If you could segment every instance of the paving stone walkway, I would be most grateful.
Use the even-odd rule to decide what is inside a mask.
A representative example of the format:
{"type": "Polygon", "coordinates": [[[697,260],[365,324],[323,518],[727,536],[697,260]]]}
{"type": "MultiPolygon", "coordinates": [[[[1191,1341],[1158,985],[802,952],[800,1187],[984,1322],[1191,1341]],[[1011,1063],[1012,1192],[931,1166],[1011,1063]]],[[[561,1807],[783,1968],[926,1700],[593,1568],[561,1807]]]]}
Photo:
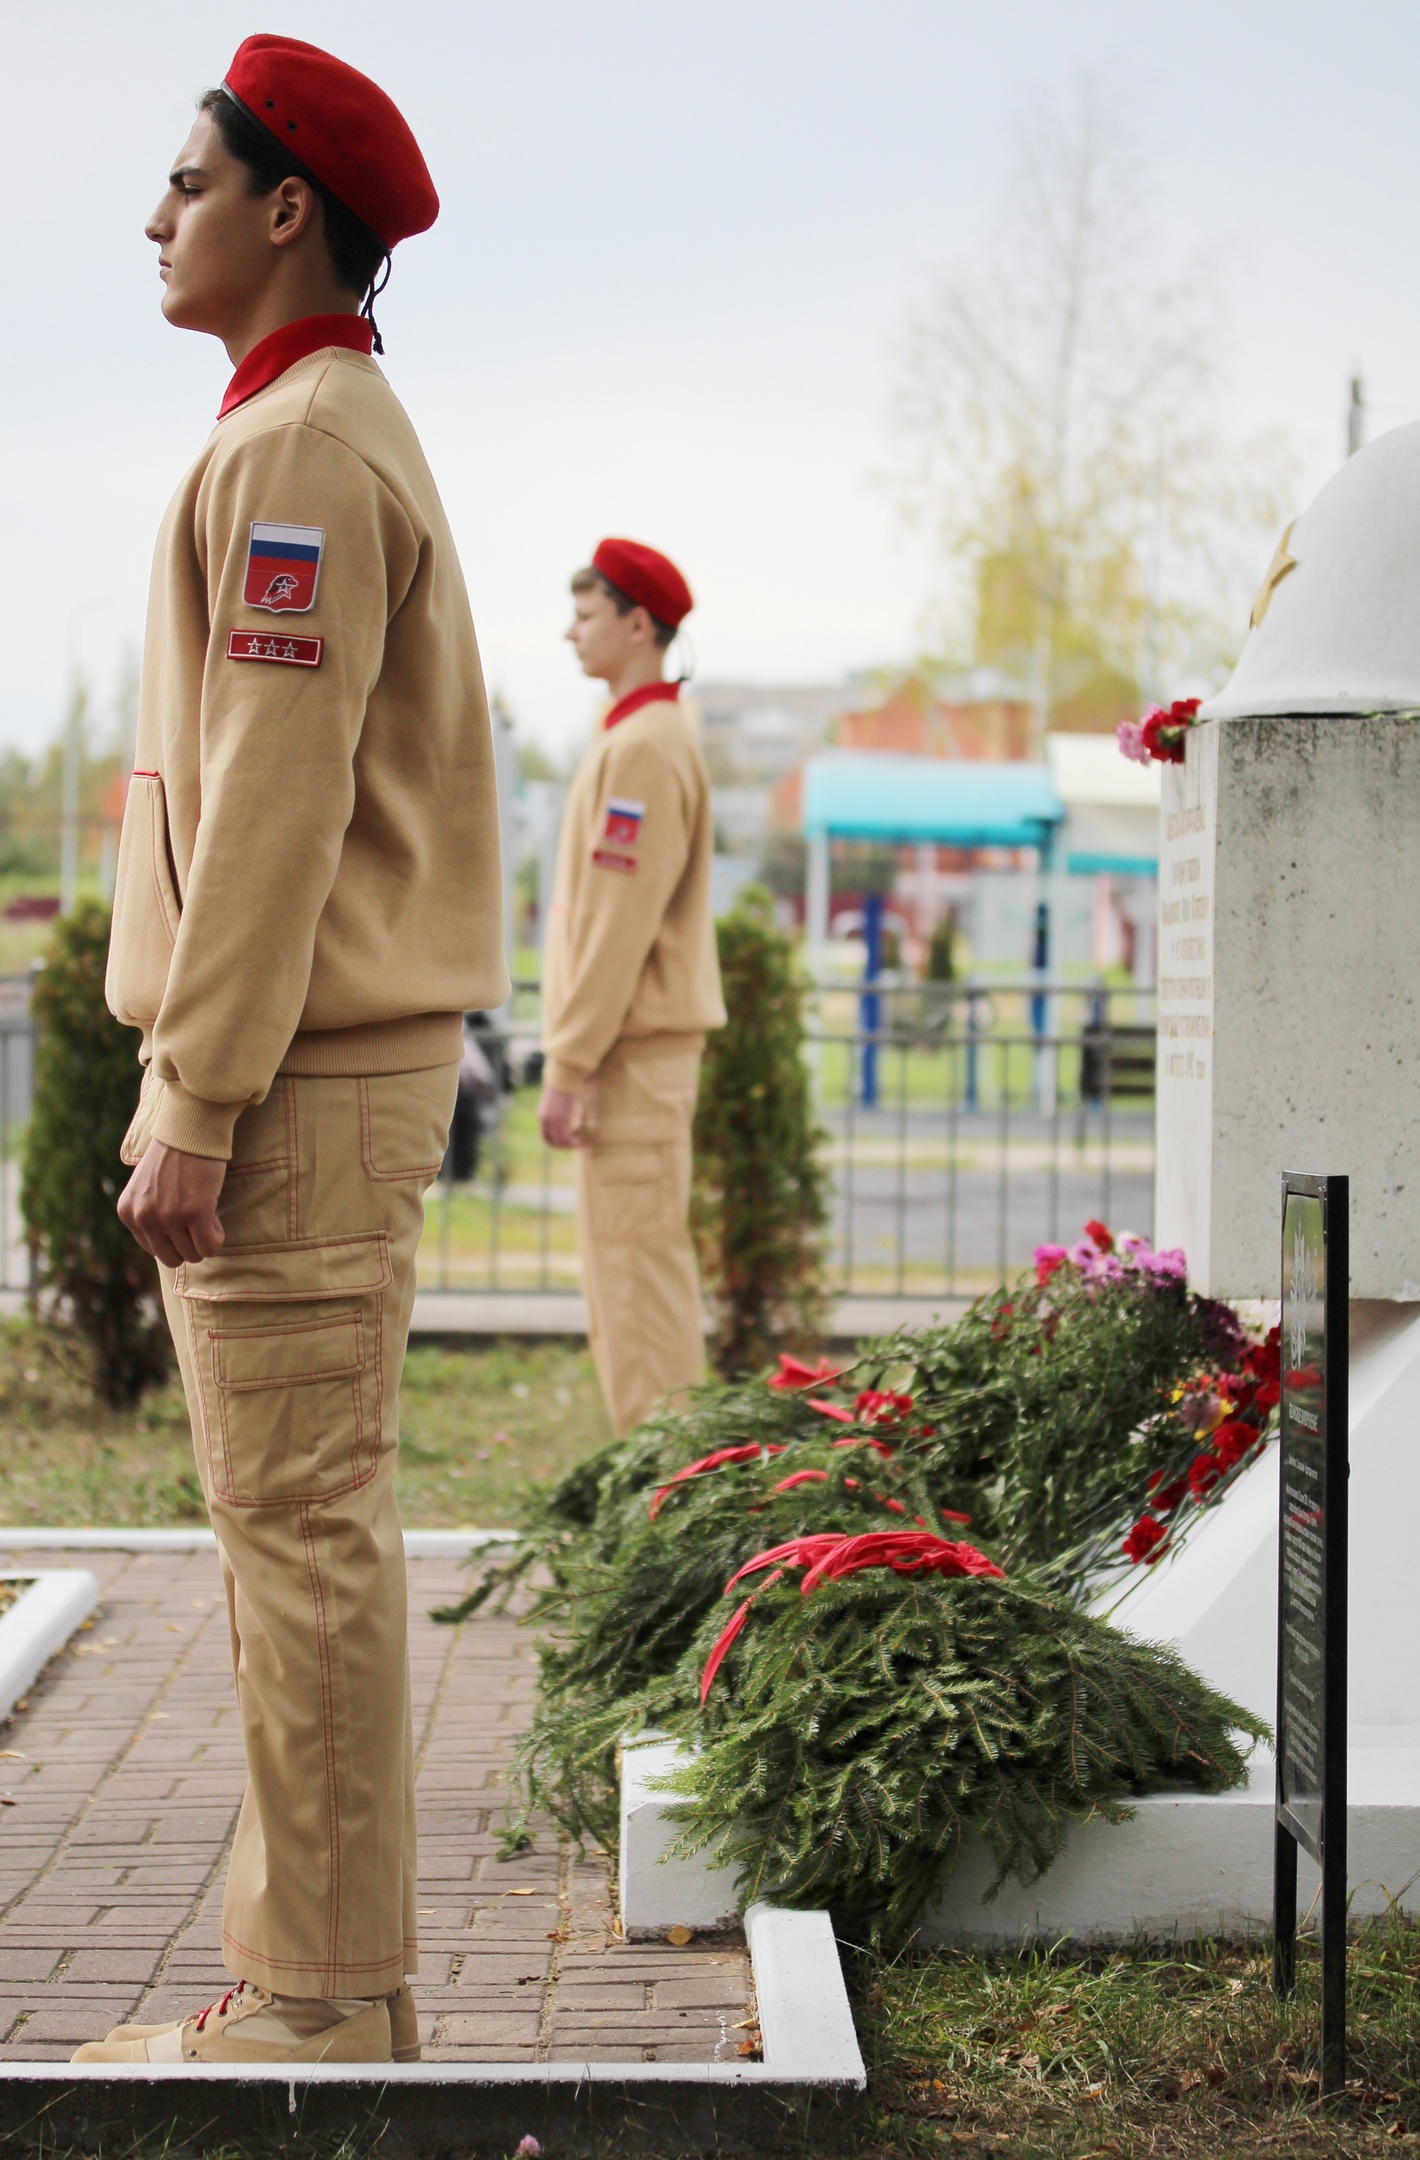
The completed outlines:
{"type": "MultiPolygon", "coordinates": [[[[52,1663],[0,1736],[0,2057],[65,2059],[76,2045],[127,2019],[189,2015],[231,1984],[220,1958],[221,1887],[244,1776],[222,1592],[214,1554],[75,1553],[105,1587],[92,1622],[52,1663]]],[[[474,2061],[705,2061],[737,2058],[746,2035],[750,1981],[741,1945],[626,1944],[615,1938],[606,1861],[577,1859],[544,1834],[529,1855],[497,1860],[501,1765],[529,1712],[535,1674],[530,1644],[510,1619],[479,1617],[457,1629],[431,1624],[428,1609],[460,1596],[468,1581],[455,1560],[411,1560],[411,1642],[420,1817],[421,2028],[426,2059],[474,2061]]],[[[6,1568],[65,1565],[63,1554],[5,1555],[6,1568]]]]}

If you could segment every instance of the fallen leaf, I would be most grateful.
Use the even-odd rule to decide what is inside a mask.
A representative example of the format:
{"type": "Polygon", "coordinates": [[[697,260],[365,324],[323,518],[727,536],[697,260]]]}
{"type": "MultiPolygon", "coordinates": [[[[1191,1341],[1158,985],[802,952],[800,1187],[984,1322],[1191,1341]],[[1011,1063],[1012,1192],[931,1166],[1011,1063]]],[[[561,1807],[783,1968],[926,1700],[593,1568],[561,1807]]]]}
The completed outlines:
{"type": "Polygon", "coordinates": [[[506,1890],[504,1895],[515,1897],[524,1897],[536,1894],[534,1887],[520,1887],[506,1890]]]}
{"type": "Polygon", "coordinates": [[[0,1750],[0,1759],[24,1761],[29,1761],[28,1756],[21,1751],[10,1749],[0,1750]]]}
{"type": "Polygon", "coordinates": [[[1020,2063],[1022,2070],[1030,2072],[1038,2072],[1041,2066],[1041,2059],[1038,2053],[1030,2052],[1021,2056],[1020,2063]]]}
{"type": "Polygon", "coordinates": [[[668,1930],[666,1936],[667,1942],[676,1947],[681,1947],[690,1943],[694,1938],[694,1930],[684,1925],[676,1925],[668,1930]]]}

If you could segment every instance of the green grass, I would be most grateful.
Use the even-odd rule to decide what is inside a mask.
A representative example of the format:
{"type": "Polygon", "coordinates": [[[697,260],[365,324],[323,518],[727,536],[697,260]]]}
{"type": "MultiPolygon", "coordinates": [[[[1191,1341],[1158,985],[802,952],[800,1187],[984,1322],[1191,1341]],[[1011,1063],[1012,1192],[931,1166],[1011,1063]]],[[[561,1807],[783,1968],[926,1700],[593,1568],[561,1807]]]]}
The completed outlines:
{"type": "Polygon", "coordinates": [[[1353,1938],[1349,1963],[1350,2077],[1346,2097],[1322,2102],[1318,2096],[1319,1962],[1314,1944],[1300,1943],[1298,1989],[1286,2004],[1272,1994],[1270,1949],[1201,1941],[1167,1950],[1144,1948],[1085,1957],[1035,1952],[1000,1959],[948,1952],[858,1968],[858,2018],[876,2100],[876,2122],[864,2152],[910,2156],[977,2150],[1040,2160],[1076,2160],[1086,2155],[1192,2160],[1282,2154],[1296,2160],[1420,2147],[1420,1926],[1394,1917],[1366,1923],[1353,1938]]]}
{"type": "MultiPolygon", "coordinates": [[[[610,1436],[590,1356],[582,1347],[559,1342],[530,1346],[495,1342],[484,1348],[450,1351],[424,1346],[410,1351],[401,1396],[401,1448],[396,1480],[404,1522],[411,1527],[512,1527],[520,1485],[551,1479],[610,1436]]],[[[178,1526],[206,1521],[182,1394],[175,1379],[131,1413],[108,1411],[90,1393],[74,1345],[60,1332],[17,1320],[0,1327],[0,1522],[6,1524],[178,1526]]]]}

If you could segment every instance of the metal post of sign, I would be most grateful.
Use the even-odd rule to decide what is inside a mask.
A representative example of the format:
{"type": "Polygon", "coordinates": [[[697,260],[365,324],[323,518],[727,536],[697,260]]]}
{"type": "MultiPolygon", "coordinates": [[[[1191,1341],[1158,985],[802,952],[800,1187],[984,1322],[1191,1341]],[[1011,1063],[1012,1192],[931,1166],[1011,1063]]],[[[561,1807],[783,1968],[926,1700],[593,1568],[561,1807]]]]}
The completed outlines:
{"type": "Polygon", "coordinates": [[[1349,1265],[1349,1180],[1287,1173],[1282,1178],[1281,1444],[1279,1524],[1277,1759],[1274,1882],[1274,1988],[1283,1996],[1294,1987],[1298,1845],[1308,1851],[1322,1872],[1322,2092],[1344,2090],[1347,1902],[1346,1811],[1347,1550],[1349,1265]]]}

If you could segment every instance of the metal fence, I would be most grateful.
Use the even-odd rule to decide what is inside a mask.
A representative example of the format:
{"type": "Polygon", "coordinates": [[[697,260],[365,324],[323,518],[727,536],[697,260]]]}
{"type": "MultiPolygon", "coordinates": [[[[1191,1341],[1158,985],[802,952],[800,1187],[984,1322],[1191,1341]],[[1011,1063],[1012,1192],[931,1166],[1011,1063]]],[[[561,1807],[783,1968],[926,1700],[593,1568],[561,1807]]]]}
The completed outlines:
{"type": "MultiPolygon", "coordinates": [[[[807,996],[806,1048],[829,1187],[828,1274],[834,1295],[929,1297],[975,1295],[1026,1266],[1036,1243],[1072,1240],[1088,1216],[1151,1235],[1154,1148],[1152,998],[1145,992],[1092,983],[975,982],[939,987],[905,986],[886,978],[868,990],[849,982],[816,984],[807,996]]],[[[522,981],[486,1036],[507,1086],[479,1112],[473,1164],[449,1156],[429,1198],[418,1272],[421,1289],[478,1295],[571,1293],[579,1288],[573,1159],[543,1146],[536,1123],[539,1004],[537,982],[522,981]]],[[[28,978],[0,978],[0,1291],[27,1290],[31,1264],[19,1204],[21,1142],[29,1108],[33,1057],[28,978]]]]}
{"type": "MultiPolygon", "coordinates": [[[[939,987],[901,986],[886,978],[876,986],[818,983],[808,996],[806,1048],[830,1189],[829,1278],[833,1294],[914,1297],[975,1295],[1027,1264],[1036,1243],[1071,1240],[1091,1215],[1149,1236],[1153,1225],[1153,999],[1145,992],[1092,982],[979,982],[939,987]]],[[[521,1080],[485,1110],[474,1175],[456,1179],[451,1160],[432,1192],[419,1272],[423,1289],[540,1295],[578,1288],[573,1160],[544,1147],[536,1129],[536,1084],[521,1080]]],[[[538,1039],[537,985],[522,981],[498,1035],[510,1076],[526,1074],[538,1039]]]]}

